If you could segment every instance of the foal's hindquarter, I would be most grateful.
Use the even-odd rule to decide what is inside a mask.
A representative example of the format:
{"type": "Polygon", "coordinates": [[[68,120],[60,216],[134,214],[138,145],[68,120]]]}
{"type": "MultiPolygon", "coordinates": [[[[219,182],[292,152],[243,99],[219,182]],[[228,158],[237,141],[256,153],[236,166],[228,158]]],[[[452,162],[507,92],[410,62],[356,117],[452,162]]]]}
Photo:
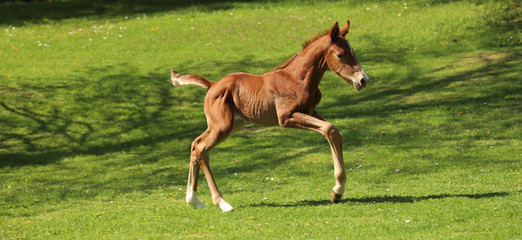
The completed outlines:
{"type": "MultiPolygon", "coordinates": [[[[172,80],[174,85],[195,84],[209,88],[204,101],[204,108],[208,126],[207,130],[192,142],[189,176],[187,187],[187,203],[197,208],[205,208],[196,195],[199,171],[201,166],[209,186],[214,204],[218,205],[224,212],[232,211],[233,207],[224,200],[217,186],[209,166],[209,151],[232,134],[236,130],[240,129],[245,121],[264,126],[278,126],[316,131],[322,134],[330,144],[334,165],[334,176],[337,183],[332,190],[331,201],[335,203],[339,201],[344,191],[346,176],[342,152],[342,139],[338,130],[330,123],[325,121],[314,108],[320,101],[321,95],[318,86],[324,73],[331,64],[328,59],[332,53],[331,48],[337,35],[344,37],[345,33],[340,33],[336,22],[332,31],[338,32],[326,34],[308,45],[284,66],[262,75],[255,75],[243,73],[230,74],[217,82],[213,83],[198,75],[180,75],[173,71],[172,80]]],[[[349,24],[342,29],[348,30],[349,24]]]]}

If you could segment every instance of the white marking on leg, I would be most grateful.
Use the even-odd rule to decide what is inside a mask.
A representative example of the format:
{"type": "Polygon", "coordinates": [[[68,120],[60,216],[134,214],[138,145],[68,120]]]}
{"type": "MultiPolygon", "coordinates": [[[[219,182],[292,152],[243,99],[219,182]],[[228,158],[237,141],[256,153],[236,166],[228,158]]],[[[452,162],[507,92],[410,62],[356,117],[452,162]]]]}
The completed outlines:
{"type": "Polygon", "coordinates": [[[219,204],[219,206],[223,212],[230,212],[234,210],[234,208],[229,204],[223,200],[223,202],[222,200],[219,204]]]}
{"type": "Polygon", "coordinates": [[[332,188],[333,192],[339,195],[342,195],[344,193],[345,183],[341,183],[337,181],[336,180],[336,185],[332,188]]]}
{"type": "Polygon", "coordinates": [[[200,201],[197,197],[197,192],[194,192],[192,188],[190,182],[187,187],[186,201],[187,203],[195,208],[205,208],[206,206],[202,203],[200,201]]]}
{"type": "Polygon", "coordinates": [[[335,185],[332,190],[335,194],[342,195],[344,192],[346,180],[346,173],[344,169],[344,166],[336,166],[335,173],[334,175],[336,184],[335,185]]]}

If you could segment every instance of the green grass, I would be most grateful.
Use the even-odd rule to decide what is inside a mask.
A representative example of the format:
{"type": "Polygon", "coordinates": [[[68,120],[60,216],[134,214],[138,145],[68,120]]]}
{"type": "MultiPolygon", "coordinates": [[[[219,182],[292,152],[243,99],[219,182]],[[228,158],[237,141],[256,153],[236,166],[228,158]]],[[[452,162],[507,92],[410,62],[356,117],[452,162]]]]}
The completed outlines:
{"type": "Polygon", "coordinates": [[[486,1],[323,1],[203,2],[122,1],[110,3],[85,1],[49,2],[0,4],[0,212],[0,239],[253,239],[486,239],[519,239],[521,235],[521,103],[522,82],[520,6],[513,1],[490,2],[486,1]],[[332,206],[327,199],[334,184],[332,160],[328,144],[319,134],[283,128],[261,128],[251,124],[211,152],[212,168],[224,197],[237,211],[225,214],[212,204],[206,181],[200,180],[200,199],[209,207],[203,211],[187,207],[184,201],[190,144],[206,127],[202,106],[205,90],[197,87],[173,88],[169,79],[170,67],[183,74],[199,74],[214,80],[232,72],[264,73],[298,52],[304,40],[348,18],[353,22],[349,37],[360,62],[372,79],[368,86],[359,93],[331,72],[326,73],[321,86],[323,99],[317,110],[340,129],[344,142],[344,153],[348,174],[347,190],[341,203],[332,206]]]}

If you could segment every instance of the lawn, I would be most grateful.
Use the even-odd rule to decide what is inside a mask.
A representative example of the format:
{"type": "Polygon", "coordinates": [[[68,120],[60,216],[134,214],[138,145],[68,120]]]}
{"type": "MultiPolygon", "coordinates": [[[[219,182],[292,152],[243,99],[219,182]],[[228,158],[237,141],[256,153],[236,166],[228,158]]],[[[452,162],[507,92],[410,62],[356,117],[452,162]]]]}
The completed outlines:
{"type": "Polygon", "coordinates": [[[522,106],[522,44],[520,4],[515,1],[274,1],[109,1],[52,1],[2,3],[0,9],[0,239],[404,239],[521,239],[522,106]],[[232,72],[264,73],[281,64],[301,49],[301,44],[318,32],[329,29],[337,21],[344,23],[349,18],[352,24],[348,38],[361,64],[371,78],[367,87],[359,93],[332,72],[326,73],[320,86],[324,97],[316,109],[342,132],[348,176],[347,187],[342,201],[334,205],[328,201],[334,184],[332,159],[327,141],[318,133],[282,128],[263,128],[250,124],[211,152],[211,164],[217,183],[225,198],[237,210],[225,214],[213,205],[206,182],[201,174],[199,197],[208,208],[196,209],[186,206],[185,195],[191,141],[206,129],[203,101],[206,90],[196,86],[172,87],[169,77],[171,67],[182,74],[198,74],[215,81],[232,72]]]}

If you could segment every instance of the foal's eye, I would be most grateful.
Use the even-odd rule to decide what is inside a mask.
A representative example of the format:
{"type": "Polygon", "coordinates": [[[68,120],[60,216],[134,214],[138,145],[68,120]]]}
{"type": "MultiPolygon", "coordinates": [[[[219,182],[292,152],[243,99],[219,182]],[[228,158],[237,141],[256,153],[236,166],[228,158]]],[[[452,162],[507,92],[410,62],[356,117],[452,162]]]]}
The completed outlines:
{"type": "Polygon", "coordinates": [[[344,55],[342,54],[337,54],[337,57],[340,59],[344,57],[344,55]]]}

